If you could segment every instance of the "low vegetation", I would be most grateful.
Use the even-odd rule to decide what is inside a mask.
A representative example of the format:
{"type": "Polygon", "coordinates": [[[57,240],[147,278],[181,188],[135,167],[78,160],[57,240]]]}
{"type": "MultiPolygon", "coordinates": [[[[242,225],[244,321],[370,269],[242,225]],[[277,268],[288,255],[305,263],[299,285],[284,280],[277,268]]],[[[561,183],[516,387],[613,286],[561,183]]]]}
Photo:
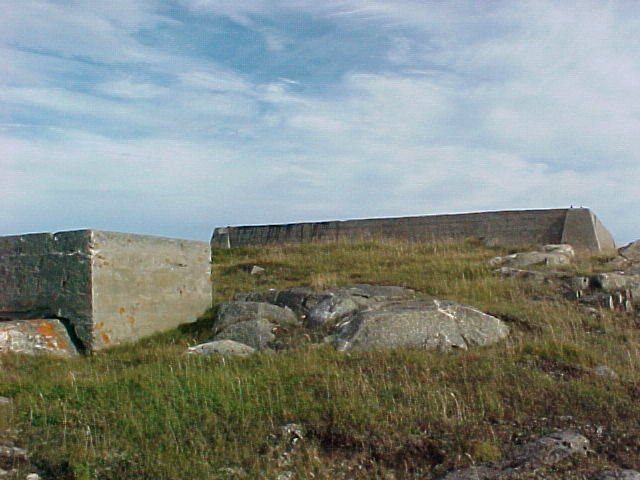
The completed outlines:
{"type": "MultiPolygon", "coordinates": [[[[213,255],[214,305],[230,299],[236,292],[307,284],[317,288],[361,282],[407,286],[423,293],[472,305],[510,322],[511,337],[495,346],[447,353],[408,349],[368,352],[337,353],[329,346],[306,345],[291,351],[255,354],[245,359],[184,355],[187,346],[209,339],[213,311],[194,324],[131,345],[72,360],[14,355],[0,355],[0,396],[11,397],[12,405],[0,406],[0,437],[13,438],[30,452],[31,461],[43,478],[91,479],[358,478],[435,478],[454,468],[499,459],[506,446],[558,429],[573,429],[589,438],[594,453],[576,465],[569,460],[537,478],[566,478],[566,471],[585,476],[607,466],[640,469],[640,333],[636,315],[601,310],[597,315],[585,311],[551,285],[498,276],[486,265],[489,258],[509,251],[469,242],[425,244],[395,241],[216,250],[213,255]],[[303,428],[303,438],[292,446],[281,432],[281,426],[293,423],[303,428]],[[618,374],[617,380],[593,374],[596,365],[607,365],[618,374]],[[267,269],[261,276],[248,273],[254,264],[267,269]]],[[[582,257],[572,268],[588,274],[606,259],[582,257]]]]}

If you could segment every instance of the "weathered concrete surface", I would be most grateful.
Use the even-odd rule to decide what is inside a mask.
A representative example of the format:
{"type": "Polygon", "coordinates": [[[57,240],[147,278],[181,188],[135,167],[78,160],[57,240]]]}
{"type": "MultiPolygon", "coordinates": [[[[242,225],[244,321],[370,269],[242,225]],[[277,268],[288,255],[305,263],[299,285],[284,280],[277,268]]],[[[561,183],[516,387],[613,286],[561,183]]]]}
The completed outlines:
{"type": "Polygon", "coordinates": [[[535,245],[567,243],[578,249],[602,251],[616,248],[613,239],[590,209],[555,209],[485,212],[462,214],[405,217],[270,225],[223,227],[214,229],[211,246],[226,248],[240,246],[359,239],[397,238],[424,241],[458,238],[478,238],[488,243],[510,245],[535,245]]]}
{"type": "Polygon", "coordinates": [[[31,320],[0,321],[0,353],[7,352],[34,354],[48,354],[60,356],[73,356],[78,354],[77,350],[68,334],[67,330],[60,320],[56,319],[29,319],[31,320]]]}
{"type": "Polygon", "coordinates": [[[97,350],[113,345],[134,340],[194,320],[211,306],[210,266],[210,251],[207,243],[92,230],[80,230],[67,232],[23,235],[0,238],[0,319],[24,319],[50,317],[67,320],[72,338],[77,337],[87,350],[97,350]]]}

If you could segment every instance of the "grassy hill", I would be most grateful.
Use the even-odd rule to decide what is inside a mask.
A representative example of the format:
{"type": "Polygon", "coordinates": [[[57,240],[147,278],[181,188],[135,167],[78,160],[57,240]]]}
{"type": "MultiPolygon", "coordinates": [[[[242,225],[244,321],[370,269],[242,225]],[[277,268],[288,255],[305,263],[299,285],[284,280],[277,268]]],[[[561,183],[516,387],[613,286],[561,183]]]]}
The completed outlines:
{"type": "MultiPolygon", "coordinates": [[[[31,461],[44,478],[92,479],[341,478],[436,478],[450,469],[500,458],[506,445],[558,429],[578,430],[590,440],[594,453],[585,459],[566,461],[534,478],[565,478],[568,471],[585,476],[607,465],[640,469],[640,331],[634,315],[601,310],[598,315],[589,314],[573,301],[564,299],[557,286],[498,276],[486,265],[489,257],[509,251],[469,242],[426,244],[395,242],[354,243],[214,250],[214,304],[229,300],[236,292],[306,284],[319,288],[359,282],[408,286],[423,293],[468,304],[507,320],[512,331],[509,339],[494,346],[446,353],[410,349],[341,353],[328,346],[301,345],[297,350],[257,354],[245,359],[184,355],[187,346],[209,339],[212,312],[196,323],[131,345],[72,360],[0,354],[0,395],[14,399],[12,405],[0,407],[0,438],[13,439],[31,453],[31,461]],[[303,438],[292,447],[279,428],[292,422],[303,427],[303,438]],[[595,365],[609,365],[620,377],[614,380],[593,374],[595,365]],[[245,267],[257,264],[267,269],[263,276],[251,276],[245,267]]],[[[587,274],[599,268],[603,258],[580,257],[570,269],[587,274]]]]}

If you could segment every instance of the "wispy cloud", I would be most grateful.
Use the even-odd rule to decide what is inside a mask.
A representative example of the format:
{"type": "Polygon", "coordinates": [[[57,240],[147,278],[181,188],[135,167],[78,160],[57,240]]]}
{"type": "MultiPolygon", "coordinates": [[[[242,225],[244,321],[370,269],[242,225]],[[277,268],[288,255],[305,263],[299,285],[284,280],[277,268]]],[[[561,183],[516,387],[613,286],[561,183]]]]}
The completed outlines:
{"type": "Polygon", "coordinates": [[[13,4],[0,21],[0,173],[2,178],[1,233],[87,226],[206,238],[215,225],[510,208],[586,205],[593,207],[622,242],[639,235],[631,213],[640,207],[640,166],[637,161],[640,101],[640,12],[631,2],[584,2],[579,8],[555,2],[460,2],[453,6],[406,0],[342,0],[337,2],[267,1],[148,0],[92,2],[91,6],[29,0],[13,4]]]}

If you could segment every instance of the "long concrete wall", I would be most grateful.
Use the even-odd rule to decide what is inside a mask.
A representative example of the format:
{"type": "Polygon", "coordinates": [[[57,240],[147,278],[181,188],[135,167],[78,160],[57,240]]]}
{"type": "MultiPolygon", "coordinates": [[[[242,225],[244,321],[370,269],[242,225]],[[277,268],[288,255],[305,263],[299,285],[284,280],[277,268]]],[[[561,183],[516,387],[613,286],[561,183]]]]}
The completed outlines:
{"type": "Polygon", "coordinates": [[[95,350],[129,341],[194,320],[211,306],[210,263],[210,249],[208,243],[90,230],[24,235],[0,238],[0,319],[22,319],[53,318],[62,319],[69,329],[71,335],[84,349],[95,350]]]}
{"type": "Polygon", "coordinates": [[[576,248],[598,251],[616,248],[613,238],[589,209],[545,209],[487,212],[460,214],[404,217],[271,225],[220,227],[215,229],[211,241],[212,247],[228,247],[308,242],[313,241],[333,241],[353,239],[372,239],[397,238],[424,241],[463,238],[477,238],[494,244],[515,245],[534,245],[567,242],[576,248]]]}

